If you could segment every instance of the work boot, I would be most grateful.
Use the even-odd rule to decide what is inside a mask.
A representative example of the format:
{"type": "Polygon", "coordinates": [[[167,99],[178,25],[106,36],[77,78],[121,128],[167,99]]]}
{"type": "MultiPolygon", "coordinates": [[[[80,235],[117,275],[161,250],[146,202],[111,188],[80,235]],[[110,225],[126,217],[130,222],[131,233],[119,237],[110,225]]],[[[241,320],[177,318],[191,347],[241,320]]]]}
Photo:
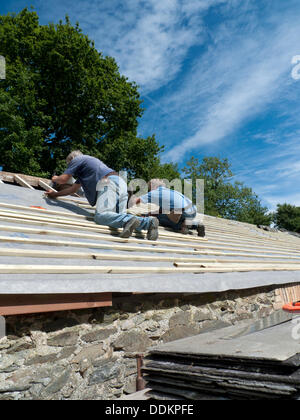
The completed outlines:
{"type": "Polygon", "coordinates": [[[197,227],[198,236],[200,237],[203,237],[204,239],[205,235],[205,226],[203,225],[200,225],[198,226],[197,227]]]}
{"type": "Polygon", "coordinates": [[[181,228],[179,232],[184,235],[188,235],[189,233],[189,229],[185,222],[183,222],[181,226],[181,228]]]}
{"type": "Polygon", "coordinates": [[[123,230],[122,234],[119,236],[122,238],[128,238],[132,235],[134,230],[138,228],[140,225],[140,221],[135,217],[134,217],[130,219],[124,227],[123,230]]]}
{"type": "Polygon", "coordinates": [[[151,217],[150,225],[148,231],[147,235],[147,239],[151,241],[155,241],[158,239],[159,233],[158,231],[159,223],[158,219],[155,217],[151,217]]]}

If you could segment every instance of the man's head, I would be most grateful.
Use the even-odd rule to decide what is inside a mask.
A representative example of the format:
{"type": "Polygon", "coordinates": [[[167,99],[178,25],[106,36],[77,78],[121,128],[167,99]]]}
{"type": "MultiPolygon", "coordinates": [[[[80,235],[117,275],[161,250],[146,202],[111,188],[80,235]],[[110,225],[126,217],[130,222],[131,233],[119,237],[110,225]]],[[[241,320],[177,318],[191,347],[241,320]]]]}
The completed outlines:
{"type": "Polygon", "coordinates": [[[159,179],[151,179],[153,180],[149,181],[148,186],[149,191],[155,190],[159,188],[160,187],[166,187],[166,185],[163,180],[159,179]]]}
{"type": "Polygon", "coordinates": [[[66,161],[67,165],[69,165],[71,161],[75,158],[79,156],[81,156],[84,154],[81,151],[77,150],[72,152],[67,156],[66,161]]]}

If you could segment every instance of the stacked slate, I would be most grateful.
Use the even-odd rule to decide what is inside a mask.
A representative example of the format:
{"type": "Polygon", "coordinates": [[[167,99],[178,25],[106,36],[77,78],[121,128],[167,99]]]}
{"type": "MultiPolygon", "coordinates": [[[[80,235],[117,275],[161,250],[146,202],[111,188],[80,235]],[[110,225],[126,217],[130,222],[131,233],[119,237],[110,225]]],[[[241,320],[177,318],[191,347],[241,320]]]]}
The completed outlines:
{"type": "Polygon", "coordinates": [[[300,399],[300,339],[297,335],[300,331],[300,326],[291,320],[281,324],[259,331],[252,327],[233,327],[180,340],[162,345],[152,350],[146,360],[144,371],[147,387],[151,389],[149,394],[150,398],[159,400],[176,399],[200,400],[207,399],[300,399]]]}

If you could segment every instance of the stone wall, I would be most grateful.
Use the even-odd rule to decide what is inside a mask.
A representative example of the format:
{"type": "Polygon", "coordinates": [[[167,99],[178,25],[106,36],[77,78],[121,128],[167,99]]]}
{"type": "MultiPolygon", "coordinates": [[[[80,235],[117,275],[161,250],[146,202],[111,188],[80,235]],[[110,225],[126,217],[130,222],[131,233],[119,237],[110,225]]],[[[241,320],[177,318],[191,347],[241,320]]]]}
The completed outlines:
{"type": "Polygon", "coordinates": [[[0,400],[37,399],[47,400],[52,399],[118,399],[122,394],[135,392],[136,370],[136,354],[144,352],[151,346],[227,326],[246,319],[260,319],[274,312],[276,304],[275,289],[263,289],[211,294],[182,296],[144,295],[125,296],[114,298],[113,307],[78,311],[60,312],[45,314],[7,317],[7,336],[0,341],[0,400]]]}

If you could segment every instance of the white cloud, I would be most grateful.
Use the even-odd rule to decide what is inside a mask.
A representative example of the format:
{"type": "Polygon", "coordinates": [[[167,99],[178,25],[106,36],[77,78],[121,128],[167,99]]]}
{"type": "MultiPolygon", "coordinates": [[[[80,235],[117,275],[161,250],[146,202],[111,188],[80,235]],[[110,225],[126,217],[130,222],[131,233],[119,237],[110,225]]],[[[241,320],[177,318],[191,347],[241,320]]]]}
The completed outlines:
{"type": "MultiPolygon", "coordinates": [[[[249,39],[242,40],[233,36],[231,49],[222,50],[223,43],[215,48],[213,52],[209,51],[207,55],[199,64],[200,71],[196,72],[193,76],[191,84],[187,83],[185,91],[190,91],[195,84],[195,80],[198,76],[199,90],[202,96],[206,89],[211,91],[211,96],[205,103],[207,108],[204,112],[202,107],[194,120],[195,133],[186,138],[165,155],[165,159],[179,160],[186,153],[198,149],[202,146],[219,141],[232,133],[239,128],[241,124],[259,113],[266,105],[270,104],[283,87],[289,83],[291,57],[299,45],[300,29],[296,21],[281,24],[274,33],[274,31],[256,35],[249,39]],[[206,66],[212,63],[212,56],[216,61],[215,65],[210,68],[206,66]]],[[[182,97],[185,93],[181,91],[177,97],[182,97]]]]}
{"type": "Polygon", "coordinates": [[[268,203],[270,212],[271,211],[275,211],[277,207],[277,204],[285,204],[285,203],[297,206],[300,206],[300,193],[295,193],[293,194],[282,194],[266,195],[265,200],[268,203]]]}
{"type": "MultiPolygon", "coordinates": [[[[73,22],[78,21],[83,29],[95,42],[96,47],[107,55],[113,56],[117,61],[123,74],[140,85],[144,93],[152,91],[166,84],[175,77],[180,70],[183,62],[190,47],[202,42],[203,25],[202,18],[203,13],[213,6],[229,0],[128,0],[124,1],[116,0],[92,0],[88,2],[81,0],[74,2],[70,0],[66,0],[62,3],[58,4],[55,12],[57,16],[63,17],[66,12],[73,22]]],[[[45,18],[49,15],[49,2],[46,6],[39,0],[42,13],[45,18]]]]}

